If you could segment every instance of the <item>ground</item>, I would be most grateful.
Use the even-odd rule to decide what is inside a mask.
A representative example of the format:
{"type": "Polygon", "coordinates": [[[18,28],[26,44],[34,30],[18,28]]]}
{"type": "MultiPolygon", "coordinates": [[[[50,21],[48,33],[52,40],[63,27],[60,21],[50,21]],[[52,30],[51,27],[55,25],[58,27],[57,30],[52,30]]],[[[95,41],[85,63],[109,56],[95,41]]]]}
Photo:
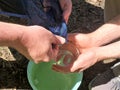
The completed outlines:
{"type": "MultiPolygon", "coordinates": [[[[22,89],[30,89],[32,90],[28,82],[26,73],[28,60],[23,56],[20,54],[15,50],[11,48],[9,48],[10,51],[7,50],[2,47],[0,49],[1,50],[0,53],[1,58],[0,59],[0,90],[4,88],[22,89]],[[9,61],[14,58],[15,58],[16,61],[9,61]],[[11,54],[10,52],[11,50],[11,54]]],[[[87,1],[88,1],[92,4],[87,3],[83,0],[73,0],[73,10],[68,23],[68,31],[71,32],[76,32],[87,33],[91,32],[95,30],[103,24],[104,24],[103,13],[104,15],[103,8],[103,7],[101,3],[102,0],[98,0],[95,2],[96,0],[85,0],[87,1]]],[[[84,71],[83,81],[80,87],[79,86],[79,90],[88,90],[88,88],[87,88],[90,81],[98,74],[103,72],[109,68],[109,67],[115,63],[115,62],[107,64],[104,64],[101,62],[98,63],[88,69],[84,71]]],[[[0,16],[0,20],[3,21],[17,23],[22,24],[26,24],[25,20],[22,20],[18,18],[9,17],[5,16],[0,16]]]]}

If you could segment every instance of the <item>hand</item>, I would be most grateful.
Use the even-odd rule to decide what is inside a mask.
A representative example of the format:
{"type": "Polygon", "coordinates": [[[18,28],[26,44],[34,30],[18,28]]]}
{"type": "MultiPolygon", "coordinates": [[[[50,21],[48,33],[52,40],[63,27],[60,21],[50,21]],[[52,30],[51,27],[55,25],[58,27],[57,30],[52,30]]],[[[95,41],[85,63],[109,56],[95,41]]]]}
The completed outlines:
{"type": "Polygon", "coordinates": [[[66,22],[67,23],[72,10],[72,1],[70,0],[59,0],[61,7],[63,11],[63,15],[64,19],[66,22]]]}
{"type": "Polygon", "coordinates": [[[72,62],[71,63],[64,66],[57,65],[53,65],[53,69],[57,71],[66,73],[69,72],[83,71],[84,70],[95,64],[98,60],[99,58],[97,54],[96,54],[99,49],[98,47],[92,47],[91,44],[89,35],[85,34],[81,34],[75,33],[73,34],[69,34],[68,37],[69,42],[72,42],[75,46],[76,47],[78,48],[80,53],[77,59],[72,62]]]}
{"type": "MultiPolygon", "coordinates": [[[[69,34],[68,35],[68,41],[72,42],[74,45],[81,49],[83,49],[93,47],[93,40],[91,36],[91,34],[87,34],[77,33],[71,33],[69,34]]],[[[95,45],[94,44],[94,46],[95,46],[95,45]]]]}
{"type": "Polygon", "coordinates": [[[86,69],[95,64],[98,60],[99,59],[97,55],[96,54],[97,48],[90,48],[92,49],[87,49],[84,51],[80,53],[82,54],[79,54],[78,58],[72,62],[68,64],[67,64],[64,66],[57,65],[53,65],[52,69],[56,71],[65,73],[74,72],[80,72],[86,69]]]}
{"type": "Polygon", "coordinates": [[[21,36],[18,41],[17,40],[15,44],[14,42],[13,48],[17,49],[17,50],[29,59],[34,61],[36,63],[43,61],[46,62],[50,61],[50,59],[54,59],[56,57],[58,50],[58,46],[59,44],[63,44],[65,41],[62,37],[56,36],[55,36],[49,31],[42,27],[38,26],[30,26],[26,28],[23,32],[21,36]]]}

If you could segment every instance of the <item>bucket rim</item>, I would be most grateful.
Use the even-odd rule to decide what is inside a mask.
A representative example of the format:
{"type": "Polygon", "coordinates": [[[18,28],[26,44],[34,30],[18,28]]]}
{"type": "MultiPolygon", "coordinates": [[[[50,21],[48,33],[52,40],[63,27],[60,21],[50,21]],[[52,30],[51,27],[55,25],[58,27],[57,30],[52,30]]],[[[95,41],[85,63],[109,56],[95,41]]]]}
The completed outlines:
{"type": "MultiPolygon", "coordinates": [[[[33,90],[38,90],[37,87],[35,87],[34,83],[32,82],[30,75],[29,75],[29,70],[31,70],[32,69],[32,67],[30,67],[30,65],[31,63],[34,63],[33,61],[29,61],[27,66],[27,78],[28,78],[28,81],[30,85],[33,88],[33,90]],[[31,69],[30,68],[31,68],[31,69]]],[[[81,80],[79,80],[78,82],[76,82],[76,84],[73,86],[72,90],[77,90],[80,87],[81,84],[83,79],[83,71],[78,73],[81,76],[81,80]]]]}

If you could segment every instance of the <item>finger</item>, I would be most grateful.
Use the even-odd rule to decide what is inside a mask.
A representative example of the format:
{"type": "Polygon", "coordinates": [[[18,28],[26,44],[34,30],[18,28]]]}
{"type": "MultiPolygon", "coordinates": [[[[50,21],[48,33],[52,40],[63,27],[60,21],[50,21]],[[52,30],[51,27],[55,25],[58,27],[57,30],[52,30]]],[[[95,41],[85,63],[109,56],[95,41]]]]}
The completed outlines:
{"type": "Polygon", "coordinates": [[[47,55],[46,55],[43,60],[45,61],[43,62],[49,62],[50,61],[50,57],[47,55]]]}
{"type": "Polygon", "coordinates": [[[86,60],[87,62],[89,58],[90,60],[92,56],[93,57],[94,54],[92,52],[88,52],[84,54],[82,54],[80,55],[77,60],[76,59],[74,63],[73,61],[73,64],[71,68],[72,73],[73,72],[79,69],[81,69],[86,70],[84,69],[88,68],[89,65],[86,65],[86,60]]]}
{"type": "Polygon", "coordinates": [[[52,67],[52,69],[58,72],[60,72],[67,73],[72,72],[71,69],[72,66],[74,61],[71,61],[71,63],[70,61],[68,65],[68,63],[63,65],[54,64],[52,67]]]}
{"type": "Polygon", "coordinates": [[[68,20],[71,13],[71,10],[67,9],[64,9],[63,13],[63,17],[66,23],[68,23],[68,20]]]}
{"type": "Polygon", "coordinates": [[[37,64],[40,62],[35,60],[34,63],[37,64]]]}
{"type": "Polygon", "coordinates": [[[41,56],[41,59],[38,59],[44,61],[45,62],[49,62],[51,59],[52,55],[51,55],[46,52],[47,53],[43,53],[41,56]]]}
{"type": "Polygon", "coordinates": [[[82,69],[79,69],[73,72],[75,72],[79,73],[85,70],[81,68],[82,69]]]}
{"type": "Polygon", "coordinates": [[[71,0],[62,0],[64,1],[60,0],[60,4],[63,11],[63,15],[64,19],[66,22],[67,23],[72,10],[72,4],[71,0]]]}
{"type": "Polygon", "coordinates": [[[52,69],[58,72],[67,73],[71,72],[70,71],[70,67],[62,66],[58,65],[54,65],[53,64],[52,69]]]}
{"type": "Polygon", "coordinates": [[[35,61],[33,62],[37,64],[44,61],[44,59],[42,58],[38,58],[40,59],[36,59],[32,60],[35,61]]]}
{"type": "Polygon", "coordinates": [[[76,41],[75,37],[76,38],[77,33],[69,33],[68,36],[68,41],[75,42],[76,41]]]}
{"type": "Polygon", "coordinates": [[[65,43],[65,39],[62,37],[56,35],[54,36],[53,37],[51,43],[50,47],[51,45],[50,49],[49,47],[48,55],[50,58],[56,60],[57,55],[59,51],[59,47],[60,45],[65,43]]]}
{"type": "Polygon", "coordinates": [[[59,46],[58,45],[54,45],[54,47],[52,44],[47,54],[50,58],[51,60],[55,60],[56,62],[56,58],[59,51],[59,46]]]}
{"type": "Polygon", "coordinates": [[[55,35],[56,39],[56,44],[64,44],[66,42],[65,38],[61,37],[62,36],[55,35]]]}

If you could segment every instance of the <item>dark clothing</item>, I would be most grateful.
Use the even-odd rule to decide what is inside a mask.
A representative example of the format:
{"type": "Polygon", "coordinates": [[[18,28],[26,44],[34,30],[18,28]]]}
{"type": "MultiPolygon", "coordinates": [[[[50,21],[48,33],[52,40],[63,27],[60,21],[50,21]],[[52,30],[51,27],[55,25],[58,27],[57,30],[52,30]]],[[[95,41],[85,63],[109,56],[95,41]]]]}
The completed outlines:
{"type": "Polygon", "coordinates": [[[0,0],[0,9],[3,11],[14,13],[23,14],[25,14],[23,7],[22,0],[0,0]]]}
{"type": "MultiPolygon", "coordinates": [[[[39,25],[44,27],[52,32],[52,33],[65,37],[67,36],[67,28],[62,16],[62,11],[60,7],[59,2],[58,0],[0,0],[0,9],[3,11],[13,13],[19,14],[26,15],[28,19],[29,25],[39,25]]],[[[13,15],[12,13],[11,15],[13,15]]],[[[18,16],[17,14],[16,16],[18,16]]]]}

